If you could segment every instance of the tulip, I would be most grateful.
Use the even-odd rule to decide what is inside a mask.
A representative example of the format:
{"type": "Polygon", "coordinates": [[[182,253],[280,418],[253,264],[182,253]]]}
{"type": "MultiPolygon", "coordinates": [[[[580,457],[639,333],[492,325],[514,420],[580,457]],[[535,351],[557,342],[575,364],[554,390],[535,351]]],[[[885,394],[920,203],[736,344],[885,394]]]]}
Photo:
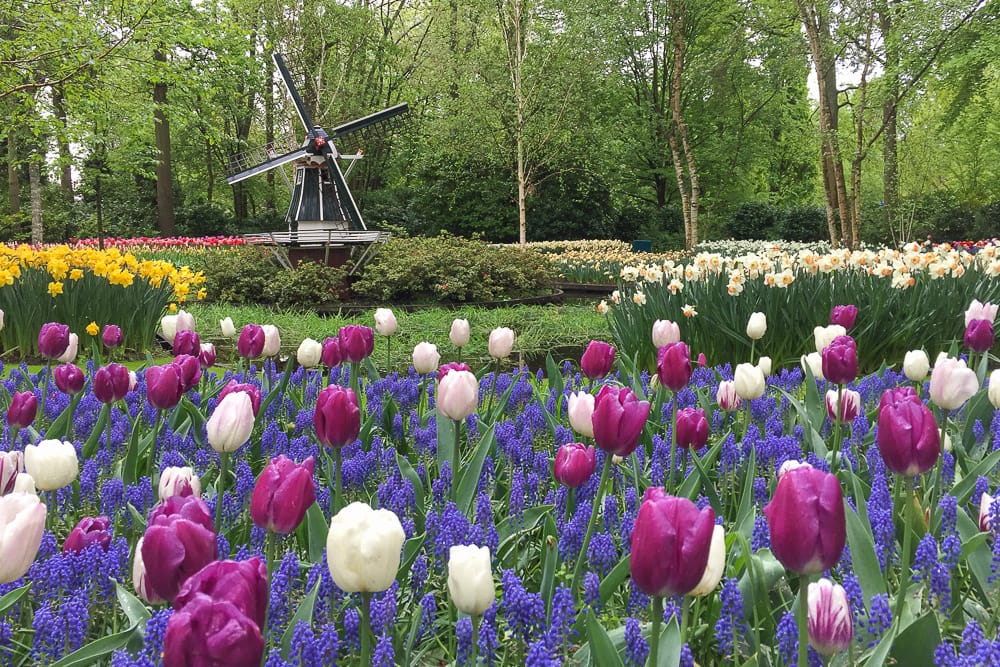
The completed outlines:
{"type": "Polygon", "coordinates": [[[256,526],[265,530],[280,534],[287,534],[295,530],[301,522],[307,510],[315,501],[315,495],[313,475],[314,469],[314,459],[309,457],[299,465],[281,454],[271,460],[259,476],[251,497],[250,516],[256,526]]]}
{"type": "Polygon", "coordinates": [[[223,337],[228,338],[233,338],[236,334],[235,326],[231,317],[226,317],[226,318],[219,320],[220,328],[223,337]]]}
{"type": "Polygon", "coordinates": [[[83,390],[85,383],[85,378],[82,370],[78,367],[70,363],[66,363],[53,369],[53,376],[55,380],[57,388],[62,392],[71,395],[77,394],[83,390]]]}
{"type": "Polygon", "coordinates": [[[78,353],[78,346],[79,342],[78,335],[74,333],[70,333],[69,338],[69,343],[64,353],[55,360],[64,364],[70,364],[74,362],[78,353]]]}
{"type": "Polygon", "coordinates": [[[276,326],[272,325],[262,325],[261,328],[264,334],[264,346],[262,352],[262,356],[266,358],[279,355],[281,346],[280,334],[276,326]]]}
{"type": "Polygon", "coordinates": [[[779,479],[786,473],[799,468],[812,468],[813,466],[806,462],[790,459],[783,462],[778,471],[777,478],[779,479]]]}
{"type": "Polygon", "coordinates": [[[909,380],[916,382],[924,380],[926,377],[930,368],[930,364],[927,354],[922,350],[913,350],[906,353],[904,358],[903,367],[904,373],[909,380]]]}
{"type": "Polygon", "coordinates": [[[970,322],[966,328],[963,340],[965,347],[975,352],[983,353],[989,350],[993,347],[994,341],[994,333],[992,321],[976,319],[970,322]]]}
{"type": "Polygon", "coordinates": [[[211,447],[219,453],[231,453],[247,442],[253,430],[254,424],[254,417],[252,401],[249,395],[243,392],[232,392],[220,401],[206,424],[207,439],[211,447]]]}
{"type": "Polygon", "coordinates": [[[181,393],[183,394],[198,384],[201,378],[201,363],[197,357],[185,354],[175,356],[173,363],[177,368],[180,381],[181,393]]]}
{"type": "Polygon", "coordinates": [[[680,332],[678,324],[669,320],[655,320],[652,330],[652,341],[654,346],[658,349],[663,347],[671,343],[676,343],[680,341],[680,332]]]}
{"type": "Polygon", "coordinates": [[[757,366],[747,363],[742,363],[737,365],[734,374],[734,384],[737,395],[744,400],[752,400],[761,397],[765,393],[766,387],[766,381],[762,372],[757,366]]]}
{"type": "Polygon", "coordinates": [[[831,421],[839,421],[843,423],[853,422],[860,410],[860,394],[854,390],[844,389],[842,397],[842,405],[838,395],[838,391],[834,390],[827,391],[826,400],[827,414],[831,421]]]}
{"type": "Polygon", "coordinates": [[[761,312],[753,312],[748,321],[746,329],[746,333],[749,338],[753,340],[759,340],[765,335],[767,328],[766,315],[761,312]]]}
{"type": "Polygon", "coordinates": [[[845,589],[824,577],[817,582],[810,583],[807,590],[808,610],[808,634],[809,642],[821,655],[830,656],[848,648],[853,638],[853,621],[845,589]]]}
{"type": "Polygon", "coordinates": [[[716,399],[717,403],[722,410],[726,412],[732,412],[738,409],[743,402],[736,390],[735,382],[731,380],[725,380],[720,382],[716,394],[716,399]]]}
{"type": "Polygon", "coordinates": [[[823,376],[829,381],[835,384],[845,384],[852,381],[856,378],[858,369],[858,360],[855,340],[848,336],[838,336],[821,351],[821,359],[823,376]]]}
{"type": "Polygon", "coordinates": [[[109,518],[104,516],[86,517],[79,521],[64,541],[63,548],[63,553],[78,553],[95,544],[100,545],[103,550],[107,551],[111,542],[112,536],[109,530],[111,523],[109,518]]]}
{"type": "Polygon", "coordinates": [[[994,501],[994,497],[985,492],[981,495],[980,502],[978,523],[980,531],[987,532],[991,530],[991,522],[990,518],[991,512],[991,507],[994,501]]]}
{"type": "Polygon", "coordinates": [[[200,366],[204,369],[214,367],[217,357],[217,353],[214,344],[210,343],[202,343],[197,356],[199,361],[200,366]]]}
{"type": "Polygon", "coordinates": [[[398,325],[397,320],[392,310],[387,308],[379,308],[374,312],[375,328],[380,335],[388,337],[393,335],[397,331],[398,325]]]}
{"type": "Polygon", "coordinates": [[[0,331],[2,331],[4,327],[4,312],[1,308],[0,311],[0,331]]]}
{"type": "Polygon", "coordinates": [[[561,446],[557,451],[553,471],[553,476],[557,482],[571,489],[580,487],[592,476],[596,467],[596,452],[593,446],[585,446],[581,443],[568,443],[561,446]]]}
{"type": "Polygon", "coordinates": [[[124,366],[114,363],[98,369],[95,373],[93,381],[93,391],[96,398],[103,403],[109,404],[123,399],[128,393],[131,380],[128,369],[124,366]]]}
{"type": "Polygon", "coordinates": [[[0,533],[0,583],[10,583],[25,575],[34,561],[41,543],[46,521],[46,507],[36,495],[28,493],[16,493],[0,496],[0,525],[3,529],[0,533]]]}
{"type": "Polygon", "coordinates": [[[581,358],[580,364],[583,374],[591,380],[595,380],[605,377],[610,371],[615,359],[615,348],[606,342],[591,340],[581,358]]]}
{"type": "Polygon", "coordinates": [[[440,357],[436,345],[428,342],[422,342],[415,345],[412,355],[412,361],[415,372],[421,375],[425,375],[433,372],[437,369],[440,362],[440,357]]]}
{"type": "Polygon", "coordinates": [[[160,324],[163,337],[166,341],[172,342],[176,336],[177,328],[177,315],[166,315],[161,318],[160,324]]]}
{"type": "Polygon", "coordinates": [[[765,378],[771,375],[772,369],[772,359],[768,356],[762,356],[758,358],[757,366],[761,371],[765,378]]]}
{"type": "Polygon", "coordinates": [[[27,391],[14,393],[11,398],[11,402],[6,414],[6,420],[8,425],[12,428],[25,428],[31,425],[36,417],[37,409],[37,399],[33,392],[27,391]]]}
{"type": "Polygon", "coordinates": [[[988,398],[992,406],[996,409],[1000,409],[1000,369],[993,370],[989,377],[988,390],[987,392],[988,398]]]}
{"type": "Polygon", "coordinates": [[[854,305],[838,305],[833,307],[830,317],[829,325],[839,325],[843,327],[847,330],[851,329],[855,324],[858,313],[858,308],[854,305]]]}
{"type": "Polygon", "coordinates": [[[824,380],[822,369],[822,356],[818,353],[814,352],[802,356],[800,361],[803,370],[809,369],[815,380],[824,380]]]}
{"type": "Polygon", "coordinates": [[[846,330],[842,325],[833,324],[826,327],[822,327],[818,326],[814,328],[814,339],[817,353],[822,353],[823,349],[839,336],[846,336],[846,330]]]}
{"type": "Polygon", "coordinates": [[[690,594],[696,597],[703,597],[711,593],[719,583],[725,570],[726,557],[725,534],[723,526],[714,525],[708,561],[704,574],[701,580],[690,594]]]}
{"type": "Polygon", "coordinates": [[[692,372],[689,347],[681,341],[660,347],[658,351],[657,374],[660,384],[675,392],[684,388],[689,382],[692,372]]]}
{"type": "Polygon", "coordinates": [[[183,355],[197,356],[200,350],[201,341],[197,332],[189,330],[176,331],[173,343],[173,351],[174,356],[183,355]]]}
{"type": "Polygon", "coordinates": [[[464,371],[471,372],[471,368],[467,364],[458,362],[450,362],[440,366],[438,370],[438,382],[451,371],[464,371]]]}
{"type": "Polygon", "coordinates": [[[24,472],[24,468],[23,453],[14,449],[14,451],[0,452],[0,495],[6,495],[14,491],[18,476],[24,472]]]}
{"type": "Polygon", "coordinates": [[[135,391],[138,387],[138,377],[135,371],[129,370],[129,391],[135,391]]]}
{"type": "Polygon", "coordinates": [[[453,346],[461,349],[469,343],[470,337],[470,326],[468,320],[464,319],[454,319],[449,334],[449,339],[453,346]]]}
{"type": "Polygon", "coordinates": [[[238,338],[237,347],[238,354],[243,358],[248,359],[256,359],[262,356],[264,350],[265,340],[264,330],[261,326],[253,324],[247,324],[242,329],[238,338]]]}
{"type": "Polygon", "coordinates": [[[676,445],[683,448],[698,450],[706,444],[708,438],[709,426],[703,409],[685,408],[677,412],[675,425],[676,431],[676,445]]]}
{"type": "Polygon", "coordinates": [[[693,591],[699,584],[706,572],[713,539],[715,514],[709,506],[700,511],[691,500],[667,495],[662,487],[651,487],[646,489],[631,535],[630,569],[633,582],[637,588],[648,595],[657,597],[685,595],[693,591]]]}
{"type": "Polygon", "coordinates": [[[401,549],[406,535],[396,514],[386,509],[375,510],[362,502],[353,502],[332,517],[327,540],[327,559],[330,572],[334,582],[343,592],[352,593],[358,592],[367,593],[384,591],[390,587],[394,580],[399,566],[401,549]]]}
{"type": "Polygon", "coordinates": [[[244,383],[238,383],[234,380],[230,380],[220,393],[217,400],[220,402],[228,395],[235,392],[242,392],[247,394],[251,398],[251,402],[255,418],[259,412],[261,398],[260,391],[255,385],[244,383]]]}
{"type": "Polygon", "coordinates": [[[70,331],[68,325],[52,322],[43,324],[39,332],[37,344],[40,355],[49,360],[53,360],[57,359],[65,353],[70,343],[70,331]]]}
{"type": "Polygon", "coordinates": [[[772,553],[785,567],[801,575],[812,575],[831,568],[839,560],[846,542],[846,524],[841,487],[835,475],[811,467],[800,467],[787,472],[779,478],[773,498],[764,510],[770,528],[772,553]]]}
{"type": "Polygon", "coordinates": [[[173,496],[152,509],[139,551],[142,559],[151,594],[164,600],[172,601],[188,578],[216,559],[217,549],[211,514],[206,504],[195,496],[173,496]]]}
{"type": "Polygon", "coordinates": [[[142,548],[144,540],[141,536],[136,545],[134,554],[132,575],[133,581],[133,587],[140,598],[148,604],[156,604],[166,601],[153,591],[148,572],[142,557],[142,548]]]}
{"type": "Polygon", "coordinates": [[[14,483],[12,493],[20,493],[37,494],[35,483],[33,477],[25,472],[17,474],[14,483]]]}
{"type": "Polygon", "coordinates": [[[342,358],[340,346],[340,342],[338,337],[328,337],[324,339],[322,346],[321,361],[324,366],[331,369],[340,365],[342,358]]]}
{"type": "Polygon", "coordinates": [[[945,410],[954,410],[961,406],[979,390],[978,380],[975,372],[967,367],[965,361],[948,357],[936,363],[931,374],[930,387],[930,399],[939,407],[945,410]]]}
{"type": "Polygon", "coordinates": [[[470,616],[480,616],[494,603],[495,593],[489,546],[456,545],[450,547],[448,566],[448,589],[452,600],[458,610],[470,616]]]}
{"type": "Polygon", "coordinates": [[[697,365],[701,368],[705,368],[707,365],[707,356],[703,353],[699,353],[697,359],[697,365]]]}
{"type": "Polygon", "coordinates": [[[101,336],[103,345],[109,349],[119,347],[123,341],[123,334],[121,329],[119,326],[112,324],[108,324],[103,327],[102,336],[101,336]]]}
{"type": "Polygon", "coordinates": [[[488,350],[489,354],[494,360],[498,360],[506,358],[511,354],[514,342],[515,335],[513,331],[506,327],[499,327],[490,332],[488,343],[488,350]]]}
{"type": "Polygon", "coordinates": [[[155,407],[161,410],[173,408],[179,403],[181,396],[184,392],[182,384],[182,372],[180,366],[171,363],[147,368],[145,372],[147,401],[155,407]]]}
{"type": "Polygon", "coordinates": [[[176,313],[175,330],[174,334],[181,331],[193,331],[196,329],[194,316],[182,309],[176,313]]]}
{"type": "Polygon", "coordinates": [[[296,353],[296,358],[299,365],[305,368],[313,368],[319,365],[322,359],[323,345],[314,339],[306,338],[300,344],[296,353]]]}
{"type": "Polygon", "coordinates": [[[79,466],[76,450],[72,443],[53,439],[39,441],[37,445],[31,444],[26,447],[24,453],[24,464],[26,472],[32,476],[38,489],[45,491],[53,491],[67,486],[77,478],[79,466]]]}
{"type": "Polygon", "coordinates": [[[568,400],[568,415],[570,424],[573,430],[585,437],[594,438],[594,428],[592,418],[594,412],[595,402],[595,395],[582,391],[571,393],[568,400]]]}
{"type": "Polygon", "coordinates": [[[360,431],[360,411],[355,393],[352,389],[341,387],[337,385],[328,385],[319,393],[314,412],[314,429],[318,440],[327,447],[340,448],[355,441],[360,431]]]}
{"type": "Polygon", "coordinates": [[[196,596],[203,595],[217,601],[229,601],[241,612],[262,628],[266,617],[268,592],[267,569],[264,563],[260,558],[255,557],[245,561],[224,560],[211,562],[184,582],[174,600],[174,611],[182,611],[196,596]]]}
{"type": "Polygon", "coordinates": [[[438,384],[436,405],[439,413],[443,416],[456,421],[462,421],[477,411],[479,400],[479,382],[471,372],[460,370],[452,370],[441,377],[438,384]]]}
{"type": "Polygon", "coordinates": [[[938,427],[931,411],[919,398],[911,386],[886,390],[879,401],[877,443],[882,457],[887,467],[894,472],[908,476],[920,474],[931,469],[937,461],[940,453],[940,437],[938,427]]]}
{"type": "Polygon", "coordinates": [[[338,334],[342,360],[351,363],[357,363],[371,355],[374,345],[374,332],[370,327],[358,325],[349,325],[340,328],[338,334]]]}
{"type": "Polygon", "coordinates": [[[984,320],[993,323],[995,320],[999,306],[991,303],[982,303],[976,299],[974,299],[965,313],[965,324],[967,328],[973,320],[984,320]]]}
{"type": "Polygon", "coordinates": [[[192,597],[183,608],[176,609],[168,620],[164,636],[162,658],[164,667],[244,667],[260,664],[264,651],[264,643],[260,626],[238,609],[233,603],[223,599],[216,600],[202,593],[192,597]]]}
{"type": "Polygon", "coordinates": [[[191,467],[176,467],[172,466],[162,469],[158,485],[158,500],[162,502],[173,496],[190,496],[201,497],[201,487],[200,478],[196,475],[191,467]]]}
{"type": "Polygon", "coordinates": [[[632,453],[638,445],[640,436],[651,408],[649,401],[640,401],[630,389],[605,384],[596,397],[592,420],[595,442],[598,447],[610,453],[625,457],[632,453]]]}

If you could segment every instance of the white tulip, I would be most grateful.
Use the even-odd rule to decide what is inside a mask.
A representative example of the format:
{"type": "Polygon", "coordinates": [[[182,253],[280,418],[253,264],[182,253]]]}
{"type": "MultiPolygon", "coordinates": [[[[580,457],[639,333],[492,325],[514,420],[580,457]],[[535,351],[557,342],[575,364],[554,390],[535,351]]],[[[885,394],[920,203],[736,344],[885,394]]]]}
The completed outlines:
{"type": "Polygon", "coordinates": [[[765,335],[767,328],[766,315],[761,312],[753,312],[750,317],[747,324],[746,331],[747,336],[753,340],[758,340],[765,335]]]}
{"type": "Polygon", "coordinates": [[[35,483],[33,477],[27,473],[19,473],[16,477],[13,489],[13,493],[18,493],[37,494],[35,483]]]}
{"type": "Polygon", "coordinates": [[[136,545],[133,566],[133,586],[136,592],[141,599],[150,604],[155,604],[165,601],[153,592],[142,556],[142,546],[144,538],[140,537],[136,545]]]}
{"type": "Polygon", "coordinates": [[[405,533],[396,514],[386,509],[375,510],[362,502],[354,502],[341,510],[332,518],[327,539],[327,557],[329,569],[334,582],[342,590],[348,593],[363,592],[369,593],[384,591],[392,585],[399,567],[401,548],[405,540],[405,533]]]}
{"type": "Polygon", "coordinates": [[[929,359],[926,353],[922,350],[911,350],[905,354],[903,365],[903,372],[909,380],[916,382],[924,380],[929,372],[930,366],[929,359]]]}
{"type": "Polygon", "coordinates": [[[989,375],[988,395],[989,401],[995,409],[1000,409],[1000,369],[996,369],[989,375]]]}
{"type": "Polygon", "coordinates": [[[455,319],[452,324],[449,334],[449,338],[452,344],[456,347],[461,348],[468,344],[470,339],[470,326],[468,320],[464,319],[455,319]]]}
{"type": "Polygon", "coordinates": [[[1,308],[0,311],[0,331],[2,331],[4,327],[4,312],[1,308]]]}
{"type": "Polygon", "coordinates": [[[451,598],[458,610],[471,616],[479,616],[492,605],[495,599],[495,590],[491,564],[490,549],[485,546],[479,547],[471,545],[465,546],[458,545],[450,547],[448,566],[448,587],[451,598]]]}
{"type": "Polygon", "coordinates": [[[594,438],[594,430],[592,418],[595,407],[595,397],[590,393],[583,391],[571,393],[568,400],[568,414],[571,428],[579,434],[586,437],[594,438]]]}
{"type": "Polygon", "coordinates": [[[164,469],[161,473],[158,485],[158,499],[162,502],[176,495],[187,496],[185,495],[201,496],[201,484],[200,479],[194,472],[192,468],[187,466],[183,467],[170,466],[164,469]]]}
{"type": "Polygon", "coordinates": [[[717,391],[716,396],[717,403],[722,410],[726,412],[732,412],[739,408],[742,403],[742,400],[737,393],[734,381],[728,380],[720,381],[717,391]]]}
{"type": "Polygon", "coordinates": [[[754,365],[747,363],[737,364],[734,375],[734,380],[736,392],[741,399],[748,400],[752,400],[758,398],[763,395],[766,389],[766,381],[761,369],[754,365]]]}
{"type": "Polygon", "coordinates": [[[306,338],[300,344],[296,356],[299,365],[305,368],[313,368],[319,365],[322,353],[322,344],[315,340],[310,338],[306,338]]]}
{"type": "Polygon", "coordinates": [[[280,353],[281,345],[281,341],[279,332],[276,326],[272,325],[262,325],[261,327],[264,333],[265,340],[262,355],[264,358],[276,356],[280,353]]]}
{"type": "Polygon", "coordinates": [[[491,357],[497,360],[507,358],[511,354],[514,342],[515,335],[513,331],[506,327],[501,327],[493,330],[489,336],[488,345],[488,350],[491,357]]]}
{"type": "Polygon", "coordinates": [[[720,525],[715,525],[711,541],[709,557],[703,577],[690,594],[696,597],[703,597],[711,593],[719,583],[725,570],[726,558],[725,537],[724,528],[720,525]]]}
{"type": "Polygon", "coordinates": [[[757,366],[766,377],[770,376],[772,371],[772,359],[768,356],[762,356],[758,359],[757,366]]]}
{"type": "Polygon", "coordinates": [[[248,441],[253,430],[255,418],[251,396],[244,391],[235,391],[226,395],[218,404],[206,424],[206,433],[210,446],[216,451],[222,453],[229,453],[236,450],[248,441]]]}
{"type": "Polygon", "coordinates": [[[804,370],[807,368],[812,372],[814,379],[819,380],[823,380],[822,367],[822,356],[818,353],[815,352],[801,357],[800,362],[804,370]]]}
{"type": "Polygon", "coordinates": [[[817,353],[822,353],[823,349],[829,345],[836,337],[846,335],[846,330],[843,326],[834,324],[824,327],[820,326],[814,327],[814,339],[817,353]]]}
{"type": "Polygon", "coordinates": [[[930,399],[938,406],[946,410],[953,410],[958,408],[962,405],[978,391],[979,387],[978,380],[975,371],[967,367],[965,361],[948,357],[936,363],[931,375],[930,384],[930,399]]]}
{"type": "Polygon", "coordinates": [[[66,351],[56,360],[64,364],[73,363],[77,357],[79,341],[77,333],[69,333],[69,344],[66,351]]]}
{"type": "Polygon", "coordinates": [[[440,355],[435,344],[427,342],[422,342],[415,345],[412,355],[413,367],[417,373],[422,375],[432,373],[438,368],[440,361],[440,355]]]}
{"type": "Polygon", "coordinates": [[[193,315],[181,309],[177,311],[176,319],[176,331],[195,331],[195,320],[193,315]]]}
{"type": "Polygon", "coordinates": [[[236,329],[233,321],[231,317],[227,317],[219,321],[221,331],[223,336],[230,339],[236,335],[236,329]]]}
{"type": "Polygon", "coordinates": [[[166,315],[161,318],[160,324],[163,337],[168,343],[172,344],[176,334],[177,328],[177,315],[166,315]]]}
{"type": "Polygon", "coordinates": [[[397,320],[392,310],[387,308],[380,308],[375,311],[374,317],[375,321],[375,329],[380,335],[387,336],[392,336],[396,331],[398,327],[397,320]]]}
{"type": "Polygon", "coordinates": [[[53,439],[42,441],[36,445],[28,445],[24,452],[24,463],[26,472],[33,478],[37,488],[43,491],[53,491],[64,487],[71,483],[77,478],[79,466],[76,451],[72,443],[53,439]]]}
{"type": "Polygon", "coordinates": [[[809,463],[792,459],[787,460],[780,466],[777,477],[779,479],[787,472],[800,468],[809,468],[813,467],[809,463]]]}

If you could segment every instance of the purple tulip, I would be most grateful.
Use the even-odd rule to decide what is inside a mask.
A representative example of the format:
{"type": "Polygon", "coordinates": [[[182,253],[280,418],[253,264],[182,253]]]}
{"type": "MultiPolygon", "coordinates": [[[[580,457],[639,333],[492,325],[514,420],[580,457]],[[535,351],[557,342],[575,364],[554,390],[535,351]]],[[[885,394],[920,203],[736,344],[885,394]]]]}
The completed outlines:
{"type": "Polygon", "coordinates": [[[173,342],[173,352],[174,356],[185,355],[195,356],[199,355],[201,343],[199,335],[195,331],[189,330],[182,330],[176,332],[173,342]]]}
{"type": "Polygon", "coordinates": [[[658,350],[657,372],[661,385],[673,391],[678,391],[684,388],[689,382],[692,372],[692,367],[690,357],[690,351],[687,345],[681,341],[674,343],[669,343],[658,350]]]}
{"type": "Polygon", "coordinates": [[[321,355],[321,363],[326,367],[331,369],[340,365],[342,360],[342,356],[340,346],[340,342],[338,337],[328,337],[323,340],[321,355]]]}
{"type": "Polygon", "coordinates": [[[123,334],[121,328],[118,326],[113,324],[109,324],[104,326],[101,337],[105,347],[110,348],[115,348],[120,346],[123,341],[123,334]]]}
{"type": "Polygon", "coordinates": [[[198,595],[205,595],[216,601],[228,601],[259,626],[264,626],[267,606],[267,568],[260,558],[255,557],[245,561],[222,560],[210,563],[189,578],[181,587],[174,601],[174,609],[179,612],[198,595]]]}
{"type": "Polygon", "coordinates": [[[632,579],[637,588],[648,595],[658,597],[684,595],[695,589],[704,575],[708,562],[715,523],[715,513],[709,506],[700,511],[691,500],[667,495],[662,487],[651,487],[646,489],[631,535],[630,568],[632,579]]]}
{"type": "Polygon", "coordinates": [[[182,383],[182,372],[179,366],[173,362],[159,366],[148,367],[145,372],[147,400],[155,407],[162,410],[173,408],[178,404],[184,391],[182,383]]]}
{"type": "Polygon", "coordinates": [[[789,470],[780,476],[772,500],[764,509],[770,529],[772,553],[786,568],[803,575],[816,574],[832,567],[840,559],[846,540],[846,524],[842,491],[837,476],[809,466],[803,466],[789,470]]]}
{"type": "Polygon", "coordinates": [[[239,610],[233,603],[226,600],[216,600],[204,594],[193,595],[182,609],[175,611],[168,621],[164,638],[162,659],[164,667],[244,667],[260,664],[264,649],[264,642],[259,625],[239,610]]]}
{"type": "Polygon", "coordinates": [[[632,453],[638,445],[639,439],[651,407],[648,401],[640,401],[630,389],[605,384],[596,397],[592,420],[595,442],[602,450],[624,457],[632,453]]]}
{"type": "Polygon", "coordinates": [[[7,424],[13,428],[25,428],[33,423],[36,416],[38,404],[37,399],[33,392],[26,391],[16,393],[12,396],[11,402],[6,415],[7,424]]]}
{"type": "Polygon", "coordinates": [[[592,380],[596,380],[605,377],[610,371],[613,365],[615,358],[615,348],[606,342],[591,340],[581,358],[581,369],[585,376],[592,380]]]}
{"type": "Polygon", "coordinates": [[[593,446],[585,446],[581,443],[574,442],[565,444],[558,449],[553,470],[553,477],[561,484],[569,488],[576,488],[582,486],[594,473],[596,466],[596,452],[593,446]]]}
{"type": "Polygon", "coordinates": [[[856,378],[858,370],[858,359],[855,340],[849,336],[838,336],[821,351],[822,365],[822,372],[825,379],[835,384],[845,384],[852,381],[856,378]]]}
{"type": "Polygon", "coordinates": [[[328,447],[342,447],[355,441],[360,431],[360,411],[354,390],[336,385],[328,385],[319,393],[314,412],[314,426],[317,437],[321,443],[328,447]]]}
{"type": "Polygon", "coordinates": [[[112,538],[109,528],[111,524],[109,518],[104,516],[86,517],[80,520],[67,537],[63,546],[63,553],[79,553],[94,544],[99,544],[103,550],[107,551],[112,538]]]}
{"type": "Polygon", "coordinates": [[[186,392],[198,384],[201,378],[201,363],[197,357],[185,354],[182,354],[175,357],[172,363],[179,368],[182,393],[186,392]]]}
{"type": "Polygon", "coordinates": [[[374,347],[374,332],[372,328],[360,325],[347,325],[339,329],[338,335],[342,357],[342,360],[352,363],[359,362],[371,355],[374,347]]]}
{"type": "Polygon", "coordinates": [[[466,364],[458,362],[450,362],[440,366],[438,372],[438,381],[440,382],[446,374],[452,371],[471,371],[470,367],[466,364]]]}
{"type": "Polygon", "coordinates": [[[934,468],[940,453],[940,438],[938,426],[929,407],[922,402],[912,387],[900,387],[885,391],[880,400],[878,416],[877,443],[882,457],[887,467],[894,472],[908,476],[920,474],[934,468]]]}
{"type": "Polygon", "coordinates": [[[213,343],[201,343],[197,357],[202,368],[210,368],[215,365],[217,357],[217,352],[213,343]]]}
{"type": "Polygon", "coordinates": [[[299,465],[281,454],[271,460],[259,476],[251,498],[250,515],[255,525],[262,529],[281,534],[286,534],[295,530],[301,522],[307,509],[315,502],[314,475],[314,459],[310,456],[299,465]]]}
{"type": "Polygon", "coordinates": [[[93,391],[96,398],[103,403],[111,403],[123,399],[129,391],[131,379],[127,368],[117,363],[112,363],[98,369],[95,373],[93,381],[93,391]]]}
{"type": "Polygon", "coordinates": [[[45,358],[51,360],[57,359],[65,353],[69,346],[70,342],[70,330],[68,325],[54,322],[50,322],[43,325],[40,329],[37,342],[40,355],[45,358]]]}
{"type": "Polygon", "coordinates": [[[171,602],[188,578],[216,559],[217,549],[211,514],[207,506],[200,498],[193,496],[172,496],[152,509],[142,543],[141,556],[152,592],[158,597],[171,602]]]}
{"type": "Polygon", "coordinates": [[[708,438],[709,426],[703,409],[684,408],[677,411],[676,428],[676,443],[678,447],[697,450],[705,445],[708,438]]]}
{"type": "Polygon", "coordinates": [[[833,307],[830,317],[829,325],[842,325],[846,330],[850,330],[855,324],[858,313],[858,308],[854,305],[838,305],[833,307]]]}
{"type": "Polygon", "coordinates": [[[218,402],[221,402],[229,393],[241,391],[250,395],[254,416],[256,417],[259,411],[261,399],[260,390],[255,385],[243,383],[238,383],[234,380],[230,380],[220,393],[218,397],[218,402]]]}
{"type": "Polygon", "coordinates": [[[983,353],[990,350],[993,346],[995,340],[994,335],[994,329],[991,321],[982,319],[974,319],[969,322],[965,331],[964,338],[964,343],[965,347],[975,352],[983,353]]]}
{"type": "Polygon", "coordinates": [[[78,367],[72,364],[64,364],[53,368],[53,376],[57,387],[61,392],[72,395],[77,394],[82,391],[85,383],[85,377],[82,370],[78,367]]]}
{"type": "Polygon", "coordinates": [[[238,354],[243,358],[248,359],[257,359],[263,354],[265,339],[264,329],[261,326],[253,324],[247,324],[242,329],[238,338],[237,347],[238,354]]]}

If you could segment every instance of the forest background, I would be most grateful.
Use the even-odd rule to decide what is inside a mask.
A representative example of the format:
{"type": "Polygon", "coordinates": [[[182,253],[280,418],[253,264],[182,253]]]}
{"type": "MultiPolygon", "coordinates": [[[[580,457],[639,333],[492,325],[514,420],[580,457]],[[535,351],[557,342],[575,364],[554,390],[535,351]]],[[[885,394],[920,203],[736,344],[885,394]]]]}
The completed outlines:
{"type": "Polygon", "coordinates": [[[49,0],[14,0],[0,9],[0,156],[7,178],[0,181],[0,240],[60,241],[76,237],[239,233],[282,228],[289,190],[277,170],[228,187],[224,179],[231,155],[270,142],[299,144],[303,133],[269,57],[283,52],[315,122],[329,128],[405,100],[412,109],[396,129],[337,145],[342,152],[365,151],[350,183],[369,226],[432,235],[441,230],[498,241],[596,238],[651,239],[656,250],[684,247],[706,238],[775,238],[888,243],[931,235],[938,241],[995,236],[1000,225],[1000,4],[987,0],[852,0],[831,3],[802,0],[473,0],[389,0],[378,2],[247,0],[90,0],[79,5],[49,0]]]}

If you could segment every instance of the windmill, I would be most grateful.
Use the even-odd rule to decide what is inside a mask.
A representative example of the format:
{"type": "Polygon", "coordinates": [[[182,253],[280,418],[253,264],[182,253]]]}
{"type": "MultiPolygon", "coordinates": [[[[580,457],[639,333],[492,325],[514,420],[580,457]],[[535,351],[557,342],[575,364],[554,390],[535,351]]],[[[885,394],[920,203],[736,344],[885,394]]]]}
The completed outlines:
{"type": "Polygon", "coordinates": [[[332,247],[334,258],[351,254],[355,248],[365,248],[351,271],[359,269],[371,256],[376,245],[389,239],[389,232],[368,230],[347,184],[346,177],[363,154],[360,150],[354,155],[341,154],[334,143],[353,133],[391,127],[397,118],[408,111],[408,105],[403,103],[346,123],[328,131],[313,122],[298,93],[282,56],[276,52],[272,58],[307,134],[300,146],[271,144],[234,156],[231,161],[227,183],[232,184],[290,163],[294,166],[294,178],[287,182],[291,189],[291,198],[286,216],[289,231],[245,235],[248,242],[270,246],[281,262],[290,268],[292,251],[280,253],[277,248],[296,249],[298,255],[317,259],[321,253],[324,263],[330,264],[332,247]],[[345,172],[340,161],[350,162],[345,172]]]}

